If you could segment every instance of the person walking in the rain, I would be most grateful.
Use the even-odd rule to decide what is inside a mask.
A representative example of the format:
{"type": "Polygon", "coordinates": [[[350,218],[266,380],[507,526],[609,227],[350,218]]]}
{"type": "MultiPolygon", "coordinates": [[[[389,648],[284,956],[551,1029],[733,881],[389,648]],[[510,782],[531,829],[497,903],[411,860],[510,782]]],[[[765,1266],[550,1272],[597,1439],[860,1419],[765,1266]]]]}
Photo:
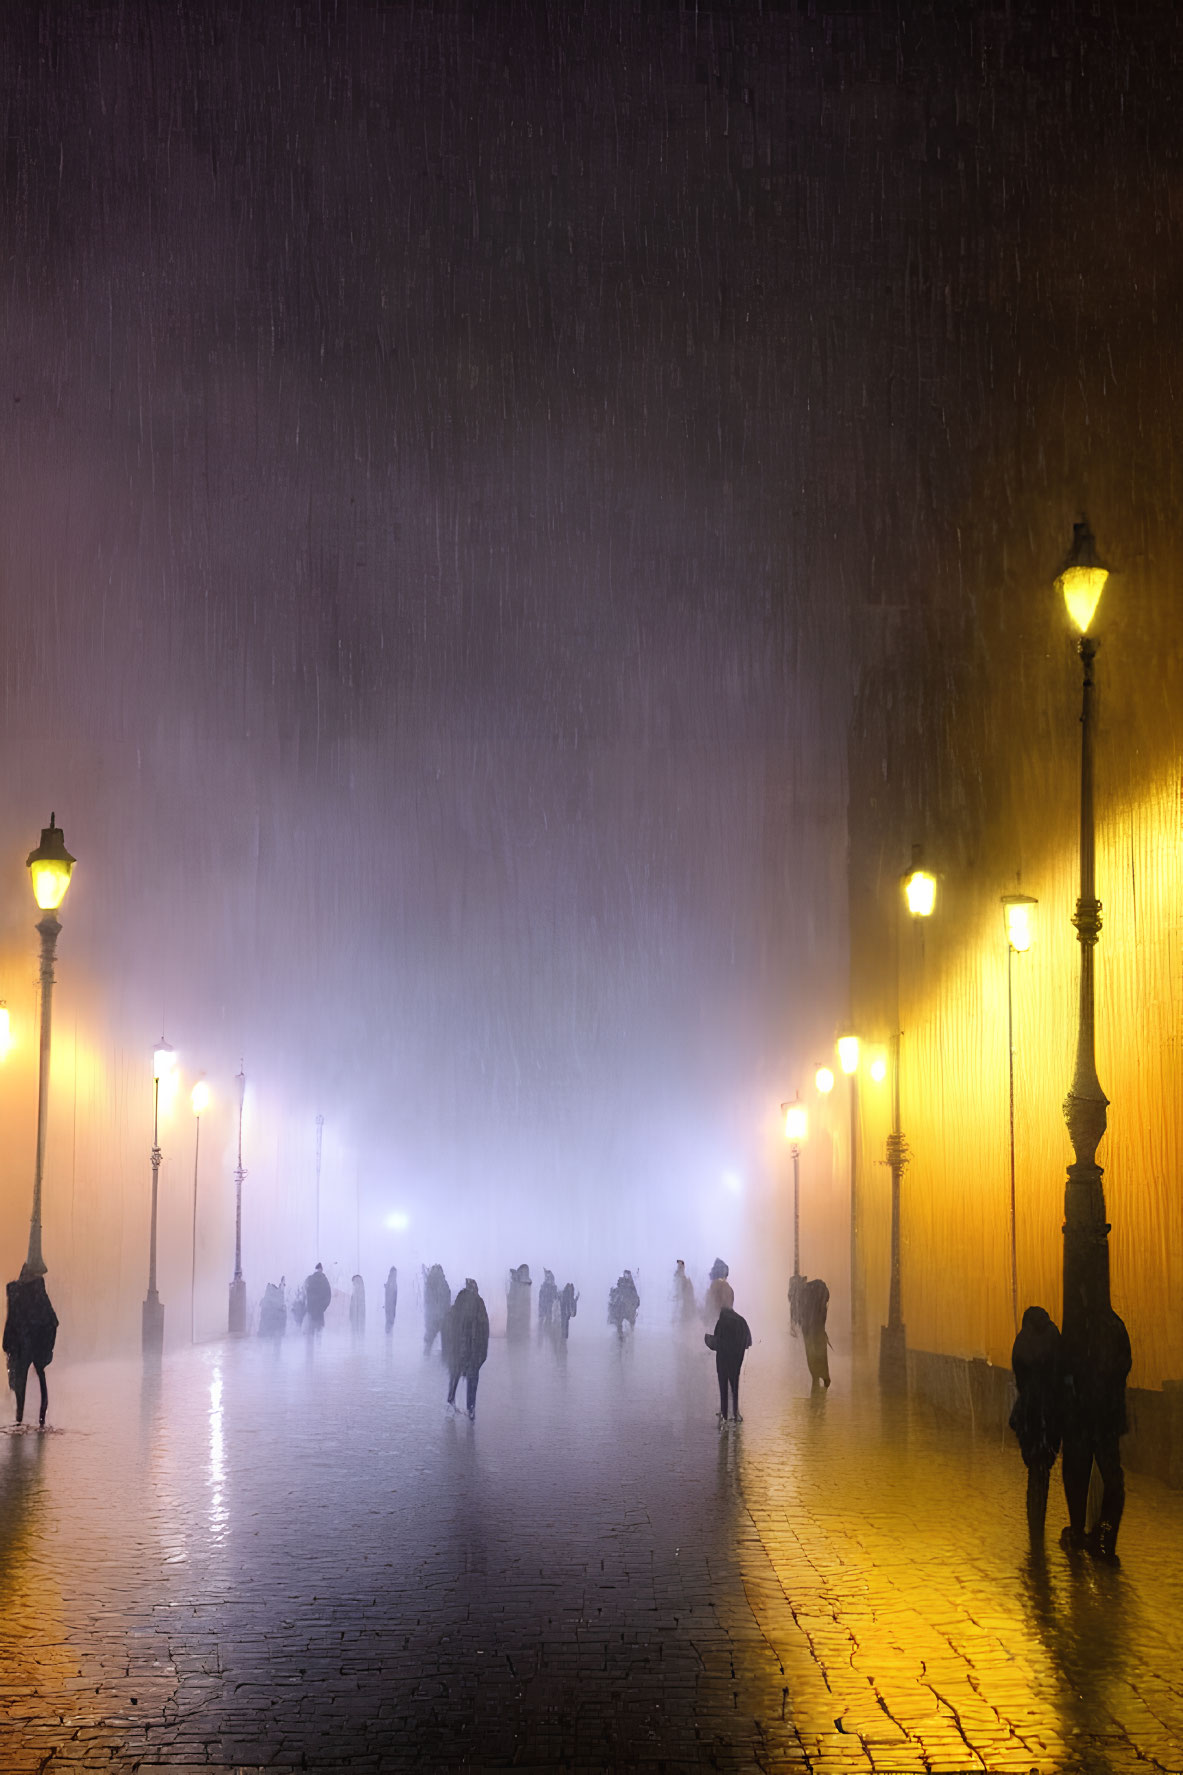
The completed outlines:
{"type": "Polygon", "coordinates": [[[286,1328],[287,1310],[285,1302],[285,1279],[281,1276],[280,1283],[266,1283],[264,1296],[260,1305],[258,1323],[258,1336],[283,1336],[286,1328]]]}
{"type": "Polygon", "coordinates": [[[356,1336],[364,1334],[366,1309],[364,1279],[360,1274],[355,1274],[352,1279],[352,1289],[349,1312],[351,1332],[356,1336]]]}
{"type": "Polygon", "coordinates": [[[829,1342],[826,1327],[829,1297],[828,1287],[820,1277],[806,1280],[801,1291],[800,1308],[800,1326],[813,1388],[829,1388],[831,1381],[828,1356],[829,1342]]]}
{"type": "Polygon", "coordinates": [[[466,1409],[469,1420],[475,1420],[475,1407],[480,1369],[487,1358],[489,1338],[489,1322],[487,1310],[478,1290],[477,1282],[470,1276],[458,1293],[445,1318],[441,1331],[442,1346],[449,1373],[448,1406],[455,1409],[455,1396],[461,1375],[466,1379],[466,1409]]]}
{"type": "Polygon", "coordinates": [[[434,1263],[429,1270],[423,1265],[424,1289],[423,1301],[424,1313],[424,1354],[430,1353],[436,1337],[441,1330],[444,1318],[451,1306],[451,1291],[441,1265],[434,1263]]]}
{"type": "Polygon", "coordinates": [[[752,1340],[748,1322],[731,1307],[724,1307],[720,1313],[713,1332],[705,1334],[704,1343],[715,1352],[720,1398],[718,1421],[721,1427],[727,1420],[729,1395],[734,1423],[742,1422],[738,1406],[738,1384],[745,1352],[751,1346],[752,1340]]]}
{"type": "Polygon", "coordinates": [[[709,1284],[704,1300],[703,1311],[705,1320],[709,1324],[715,1323],[723,1308],[734,1308],[734,1292],[728,1280],[729,1267],[722,1259],[717,1258],[711,1267],[709,1284]]]}
{"type": "Polygon", "coordinates": [[[631,1330],[635,1332],[635,1323],[640,1304],[639,1294],[630,1270],[626,1269],[610,1291],[608,1307],[608,1321],[616,1327],[618,1338],[623,1339],[625,1321],[629,1324],[631,1330]]]}
{"type": "Polygon", "coordinates": [[[26,1262],[17,1281],[7,1283],[7,1311],[2,1342],[3,1351],[7,1359],[9,1385],[15,1395],[17,1425],[23,1422],[28,1371],[31,1365],[37,1374],[40,1387],[39,1425],[44,1426],[48,1407],[48,1396],[45,1370],[53,1358],[58,1320],[48,1296],[43,1276],[36,1273],[26,1262]]]}
{"type": "Polygon", "coordinates": [[[684,1326],[693,1321],[696,1315],[696,1303],[693,1283],[686,1273],[684,1260],[680,1259],[676,1261],[673,1285],[673,1307],[675,1325],[684,1326]]]}
{"type": "Polygon", "coordinates": [[[1119,1443],[1128,1427],[1124,1389],[1133,1360],[1126,1326],[1112,1307],[1105,1307],[1083,1325],[1073,1340],[1065,1331],[1061,1339],[1064,1412],[1061,1469],[1070,1522],[1061,1535],[1061,1543],[1070,1550],[1083,1548],[1107,1560],[1116,1561],[1117,1534],[1124,1508],[1125,1490],[1119,1443]],[[1086,1517],[1091,1471],[1095,1461],[1103,1486],[1100,1516],[1094,1529],[1086,1534],[1086,1517]]]}
{"type": "Polygon", "coordinates": [[[578,1295],[573,1283],[569,1281],[560,1293],[559,1304],[562,1336],[564,1340],[568,1340],[570,1320],[576,1316],[577,1309],[578,1295]]]}
{"type": "Polygon", "coordinates": [[[510,1271],[507,1295],[506,1337],[510,1342],[524,1342],[529,1340],[531,1317],[531,1294],[532,1282],[528,1264],[523,1264],[510,1271]]]}
{"type": "Polygon", "coordinates": [[[538,1303],[538,1323],[540,1332],[553,1330],[555,1310],[558,1304],[559,1294],[553,1272],[544,1268],[544,1278],[539,1290],[538,1303]]]}
{"type": "Polygon", "coordinates": [[[323,1330],[325,1313],[330,1304],[332,1296],[331,1284],[318,1261],[314,1270],[305,1280],[304,1291],[309,1333],[323,1330]]]}
{"type": "Polygon", "coordinates": [[[1011,1363],[1017,1394],[1008,1423],[1016,1435],[1027,1471],[1026,1507],[1030,1541],[1041,1542],[1044,1532],[1050,1473],[1060,1447],[1063,1411],[1063,1382],[1061,1368],[1061,1339],[1059,1330],[1044,1308],[1032,1305],[1024,1311],[1021,1328],[1013,1343],[1011,1363]]]}
{"type": "Polygon", "coordinates": [[[392,1332],[397,1312],[398,1288],[397,1268],[391,1265],[384,1287],[385,1330],[388,1334],[392,1332]]]}

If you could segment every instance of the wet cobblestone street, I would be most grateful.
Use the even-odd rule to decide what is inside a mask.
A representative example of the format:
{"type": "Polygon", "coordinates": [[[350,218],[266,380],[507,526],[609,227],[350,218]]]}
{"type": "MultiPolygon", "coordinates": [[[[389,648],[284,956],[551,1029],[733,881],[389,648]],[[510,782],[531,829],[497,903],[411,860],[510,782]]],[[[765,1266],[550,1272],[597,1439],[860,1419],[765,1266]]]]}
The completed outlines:
{"type": "Polygon", "coordinates": [[[201,1347],[145,1377],[138,1362],[51,1369],[51,1433],[0,1437],[0,1570],[5,1601],[0,1711],[5,1771],[144,1767],[316,1769],[584,1768],[1145,1770],[1183,1768],[1183,1497],[1133,1475],[1119,1569],[1070,1561],[1055,1543],[1064,1510],[1054,1488],[1045,1559],[1027,1554],[1017,1450],[907,1411],[885,1414],[874,1392],[853,1401],[841,1363],[831,1395],[811,1401],[801,1351],[757,1344],[745,1369],[744,1425],[716,1431],[713,1363],[703,1348],[644,1332],[622,1350],[588,1317],[566,1351],[514,1351],[495,1338],[482,1379],[476,1425],[445,1414],[442,1368],[423,1359],[413,1323],[355,1345],[344,1335],[201,1347]]]}

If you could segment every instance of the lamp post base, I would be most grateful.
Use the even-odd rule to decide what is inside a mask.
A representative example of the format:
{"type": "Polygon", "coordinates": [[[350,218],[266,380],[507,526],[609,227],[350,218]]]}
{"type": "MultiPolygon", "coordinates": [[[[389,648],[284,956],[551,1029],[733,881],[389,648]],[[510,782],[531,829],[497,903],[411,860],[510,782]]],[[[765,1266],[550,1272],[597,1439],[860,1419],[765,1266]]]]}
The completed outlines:
{"type": "Polygon", "coordinates": [[[142,1305],[142,1352],[145,1358],[160,1358],[163,1350],[164,1320],[164,1307],[156,1290],[151,1290],[142,1305]]]}
{"type": "Polygon", "coordinates": [[[906,1329],[903,1324],[893,1325],[881,1326],[879,1357],[879,1384],[883,1391],[904,1394],[907,1390],[907,1358],[906,1329]]]}
{"type": "Polygon", "coordinates": [[[229,1290],[228,1331],[230,1336],[245,1336],[247,1328],[247,1313],[245,1280],[240,1276],[232,1280],[229,1290]]]}

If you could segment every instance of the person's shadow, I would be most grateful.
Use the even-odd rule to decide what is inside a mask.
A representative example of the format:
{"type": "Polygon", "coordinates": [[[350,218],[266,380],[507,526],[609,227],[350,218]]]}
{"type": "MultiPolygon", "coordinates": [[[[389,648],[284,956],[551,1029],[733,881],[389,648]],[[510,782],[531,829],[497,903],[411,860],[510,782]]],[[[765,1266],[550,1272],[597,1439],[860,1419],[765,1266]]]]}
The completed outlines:
{"type": "Polygon", "coordinates": [[[1128,1670],[1130,1613],[1135,1604],[1119,1568],[1095,1561],[1082,1553],[1067,1562],[1057,1549],[1049,1555],[1041,1543],[1030,1548],[1018,1570],[1019,1594],[1031,1628],[1043,1645],[1056,1677],[1054,1704],[1060,1710],[1066,1745],[1080,1747],[1104,1724],[1109,1712],[1106,1699],[1109,1691],[1124,1692],[1133,1678],[1128,1670]]]}
{"type": "Polygon", "coordinates": [[[24,1590],[22,1578],[42,1508],[43,1461],[47,1437],[31,1429],[18,1430],[14,1427],[6,1437],[0,1484],[0,1596],[5,1597],[5,1607],[24,1590]]]}

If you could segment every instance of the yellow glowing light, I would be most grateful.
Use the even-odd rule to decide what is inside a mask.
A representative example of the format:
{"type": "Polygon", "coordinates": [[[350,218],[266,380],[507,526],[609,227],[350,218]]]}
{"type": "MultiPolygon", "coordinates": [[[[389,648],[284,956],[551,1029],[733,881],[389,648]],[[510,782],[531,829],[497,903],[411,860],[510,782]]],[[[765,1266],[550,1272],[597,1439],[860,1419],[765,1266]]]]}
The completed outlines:
{"type": "Polygon", "coordinates": [[[175,1066],[177,1058],[176,1051],[162,1038],[154,1050],[153,1076],[158,1082],[170,1076],[175,1066]]]}
{"type": "Polygon", "coordinates": [[[1035,936],[1035,914],[1038,901],[1030,896],[1012,895],[1003,897],[1004,914],[1008,943],[1013,951],[1024,954],[1031,946],[1035,936]]]}
{"type": "Polygon", "coordinates": [[[56,910],[61,904],[68,888],[75,860],[65,849],[63,831],[55,825],[55,817],[52,812],[50,827],[42,829],[40,845],[26,858],[37,907],[43,910],[56,910]]]}
{"type": "Polygon", "coordinates": [[[191,1093],[191,1102],[194,1115],[199,1117],[208,1106],[210,1099],[209,1087],[205,1081],[199,1080],[194,1086],[191,1093]]]}
{"type": "Polygon", "coordinates": [[[907,877],[904,886],[905,896],[909,912],[915,917],[928,917],[934,910],[936,894],[936,877],[921,868],[914,868],[907,877]]]}
{"type": "Polygon", "coordinates": [[[881,1083],[885,1080],[887,1073],[887,1064],[886,1057],[880,1052],[872,1058],[869,1068],[870,1077],[876,1084],[881,1083]]]}
{"type": "Polygon", "coordinates": [[[808,1121],[806,1108],[798,1102],[781,1105],[785,1115],[784,1131],[786,1139],[796,1143],[807,1139],[808,1121]]]}
{"type": "Polygon", "coordinates": [[[1064,599],[1070,618],[1082,635],[1086,633],[1092,620],[1110,572],[1097,555],[1095,541],[1086,519],[1074,525],[1073,544],[1068,557],[1055,582],[1064,599]]]}
{"type": "Polygon", "coordinates": [[[859,1037],[852,1035],[847,1035],[839,1038],[837,1045],[837,1050],[842,1072],[846,1075],[851,1075],[857,1071],[860,1055],[860,1048],[859,1037]]]}
{"type": "Polygon", "coordinates": [[[833,1071],[824,1065],[817,1069],[815,1076],[815,1084],[819,1093],[827,1096],[833,1089],[835,1081],[833,1071]]]}
{"type": "Polygon", "coordinates": [[[5,1058],[13,1045],[10,1023],[10,1016],[6,1005],[0,1003],[0,1059],[5,1058]]]}

